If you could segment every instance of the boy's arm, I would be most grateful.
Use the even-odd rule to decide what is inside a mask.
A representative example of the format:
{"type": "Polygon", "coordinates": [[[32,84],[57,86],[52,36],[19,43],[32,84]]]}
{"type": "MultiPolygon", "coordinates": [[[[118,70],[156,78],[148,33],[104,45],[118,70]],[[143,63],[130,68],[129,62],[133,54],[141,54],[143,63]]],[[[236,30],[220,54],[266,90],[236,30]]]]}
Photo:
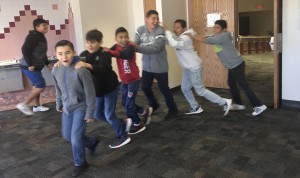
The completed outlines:
{"type": "Polygon", "coordinates": [[[118,51],[112,48],[108,51],[112,56],[123,59],[131,59],[133,58],[135,53],[135,49],[134,46],[128,45],[124,50],[120,51],[118,51]]]}
{"type": "MultiPolygon", "coordinates": [[[[101,73],[111,68],[111,55],[110,53],[106,53],[106,55],[103,55],[103,58],[106,58],[102,60],[97,63],[93,64],[92,64],[85,62],[81,62],[83,61],[78,62],[75,66],[76,69],[81,68],[85,68],[89,69],[92,73],[101,73]]],[[[86,57],[83,53],[79,55],[82,57],[86,57]]]]}
{"type": "Polygon", "coordinates": [[[58,111],[62,111],[63,106],[61,98],[62,93],[59,87],[58,83],[54,74],[55,70],[53,70],[52,73],[53,78],[56,92],[56,110],[58,111]]]}
{"type": "Polygon", "coordinates": [[[205,37],[205,39],[204,43],[212,45],[219,44],[221,44],[223,39],[222,40],[222,36],[220,35],[216,35],[218,36],[213,36],[205,37]]]}
{"type": "Polygon", "coordinates": [[[78,74],[80,79],[82,83],[84,88],[84,92],[85,94],[87,107],[86,109],[85,120],[93,118],[93,115],[95,108],[96,97],[94,84],[93,82],[91,73],[87,70],[83,68],[79,69],[78,70],[78,74]]]}
{"type": "Polygon", "coordinates": [[[173,35],[174,35],[173,33],[168,30],[166,30],[166,39],[167,39],[170,46],[176,48],[181,49],[185,49],[186,45],[186,43],[190,40],[192,39],[189,36],[185,35],[184,35],[180,38],[178,40],[174,39],[173,35]]]}
{"type": "Polygon", "coordinates": [[[140,35],[137,30],[135,34],[135,38],[134,42],[136,45],[140,45],[140,35]]]}
{"type": "Polygon", "coordinates": [[[154,54],[162,50],[162,49],[165,45],[165,38],[163,34],[159,35],[158,34],[155,38],[155,40],[153,44],[145,46],[138,45],[137,48],[137,52],[144,54],[154,54]]]}

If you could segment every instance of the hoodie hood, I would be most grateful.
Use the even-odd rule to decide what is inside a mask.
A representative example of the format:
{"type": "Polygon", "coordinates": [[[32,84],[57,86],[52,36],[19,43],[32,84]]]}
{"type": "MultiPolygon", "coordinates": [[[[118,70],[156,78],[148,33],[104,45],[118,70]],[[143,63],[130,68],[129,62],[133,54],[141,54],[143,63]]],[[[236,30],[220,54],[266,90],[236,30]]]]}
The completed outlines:
{"type": "Polygon", "coordinates": [[[192,28],[190,29],[189,29],[182,33],[182,35],[186,34],[190,33],[189,34],[193,35],[193,36],[197,34],[192,28]]]}

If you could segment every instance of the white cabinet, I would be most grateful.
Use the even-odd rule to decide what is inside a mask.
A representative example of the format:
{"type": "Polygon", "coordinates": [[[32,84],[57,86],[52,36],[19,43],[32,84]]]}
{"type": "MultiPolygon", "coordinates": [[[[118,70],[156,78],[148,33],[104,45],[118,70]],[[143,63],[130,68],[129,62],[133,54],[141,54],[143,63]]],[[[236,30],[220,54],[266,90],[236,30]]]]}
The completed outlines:
{"type": "Polygon", "coordinates": [[[14,91],[23,90],[24,88],[23,82],[21,69],[17,66],[16,67],[6,68],[0,68],[0,92],[7,92],[14,91]]]}

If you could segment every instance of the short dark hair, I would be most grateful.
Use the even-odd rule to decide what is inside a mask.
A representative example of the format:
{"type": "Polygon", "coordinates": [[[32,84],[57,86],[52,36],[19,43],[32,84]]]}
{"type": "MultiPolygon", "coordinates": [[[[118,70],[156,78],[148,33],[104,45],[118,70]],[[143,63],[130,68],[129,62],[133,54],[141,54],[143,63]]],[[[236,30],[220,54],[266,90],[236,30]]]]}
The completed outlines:
{"type": "Polygon", "coordinates": [[[34,29],[35,27],[41,25],[39,24],[46,23],[47,25],[47,21],[41,18],[36,18],[38,19],[33,20],[33,25],[34,29]]]}
{"type": "Polygon", "coordinates": [[[116,36],[120,33],[126,32],[127,34],[128,32],[124,27],[120,27],[118,28],[117,28],[115,32],[115,36],[116,36]]]}
{"type": "Polygon", "coordinates": [[[146,17],[149,18],[152,14],[156,15],[160,15],[159,14],[156,10],[150,10],[146,13],[146,17]]]}
{"type": "Polygon", "coordinates": [[[94,30],[89,30],[91,31],[87,32],[86,37],[86,41],[94,41],[101,42],[103,38],[103,36],[102,32],[96,29],[92,29],[94,30]]]}
{"type": "Polygon", "coordinates": [[[73,43],[67,40],[62,40],[58,42],[57,42],[55,46],[55,51],[57,47],[68,46],[70,47],[72,51],[74,51],[74,47],[73,43]]]}
{"type": "Polygon", "coordinates": [[[177,21],[176,19],[174,23],[179,23],[180,24],[182,28],[186,28],[187,26],[187,24],[185,20],[181,19],[177,19],[177,21]]]}
{"type": "Polygon", "coordinates": [[[219,25],[222,29],[223,31],[223,29],[227,29],[227,22],[224,20],[217,20],[216,22],[215,20],[215,25],[219,25]]]}

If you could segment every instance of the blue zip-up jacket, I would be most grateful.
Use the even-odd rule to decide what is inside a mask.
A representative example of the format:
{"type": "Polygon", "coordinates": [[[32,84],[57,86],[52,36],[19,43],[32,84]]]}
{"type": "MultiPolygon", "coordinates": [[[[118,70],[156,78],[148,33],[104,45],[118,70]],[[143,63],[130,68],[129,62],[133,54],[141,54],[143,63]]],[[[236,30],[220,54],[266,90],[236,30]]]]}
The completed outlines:
{"type": "Polygon", "coordinates": [[[95,107],[96,97],[95,90],[91,73],[88,69],[84,68],[75,69],[75,64],[81,59],[78,57],[74,57],[73,61],[70,66],[66,67],[62,65],[58,67],[53,68],[52,73],[54,80],[56,91],[56,109],[59,110],[63,109],[63,113],[70,114],[77,110],[85,110],[86,112],[84,119],[93,118],[93,115],[95,107]]]}

